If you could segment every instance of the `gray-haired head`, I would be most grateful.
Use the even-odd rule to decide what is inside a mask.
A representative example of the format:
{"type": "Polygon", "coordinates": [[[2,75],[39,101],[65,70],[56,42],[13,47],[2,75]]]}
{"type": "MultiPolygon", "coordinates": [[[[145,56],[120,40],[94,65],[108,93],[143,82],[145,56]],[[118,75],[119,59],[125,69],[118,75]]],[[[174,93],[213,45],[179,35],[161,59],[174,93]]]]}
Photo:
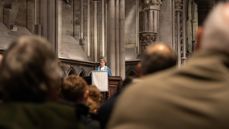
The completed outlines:
{"type": "Polygon", "coordinates": [[[8,50],[4,53],[4,57],[0,69],[1,73],[0,74],[0,83],[2,87],[3,95],[4,99],[8,101],[33,101],[31,102],[40,101],[44,101],[48,99],[53,99],[57,94],[58,88],[60,88],[61,83],[61,79],[62,73],[57,61],[55,53],[53,52],[49,42],[42,38],[34,36],[23,36],[18,39],[12,43],[8,50]]]}
{"type": "Polygon", "coordinates": [[[214,8],[208,17],[204,25],[204,30],[202,38],[202,47],[201,45],[202,50],[213,51],[220,51],[229,54],[229,3],[220,3],[214,8]]]}

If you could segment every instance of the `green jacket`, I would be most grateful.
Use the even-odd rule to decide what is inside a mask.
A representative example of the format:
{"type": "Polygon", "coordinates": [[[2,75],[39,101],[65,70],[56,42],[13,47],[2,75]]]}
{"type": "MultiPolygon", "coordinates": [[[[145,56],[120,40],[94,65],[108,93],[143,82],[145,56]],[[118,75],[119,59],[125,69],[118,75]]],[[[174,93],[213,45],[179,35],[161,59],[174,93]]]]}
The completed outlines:
{"type": "Polygon", "coordinates": [[[0,105],[0,129],[81,129],[81,126],[77,121],[75,117],[74,109],[70,107],[55,103],[46,103],[42,104],[38,103],[39,104],[33,103],[17,103],[13,102],[11,103],[4,103],[0,105]]]}
{"type": "Polygon", "coordinates": [[[108,128],[111,129],[229,129],[229,56],[225,54],[217,52],[203,52],[196,55],[180,69],[174,69],[146,77],[140,82],[129,87],[119,99],[108,128]]]}

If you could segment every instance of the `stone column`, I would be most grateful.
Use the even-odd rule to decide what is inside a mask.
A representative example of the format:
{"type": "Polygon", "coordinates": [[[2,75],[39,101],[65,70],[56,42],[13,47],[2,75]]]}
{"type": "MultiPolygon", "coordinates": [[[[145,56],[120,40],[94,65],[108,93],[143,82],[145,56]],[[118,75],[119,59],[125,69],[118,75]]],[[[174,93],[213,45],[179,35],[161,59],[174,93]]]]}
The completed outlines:
{"type": "Polygon", "coordinates": [[[101,34],[102,32],[102,37],[101,50],[102,53],[101,54],[104,58],[105,54],[105,0],[101,0],[102,4],[102,27],[101,32],[102,30],[101,34]]]}
{"type": "Polygon", "coordinates": [[[95,0],[93,2],[94,6],[93,4],[94,9],[94,13],[93,18],[94,19],[93,22],[94,38],[94,61],[98,61],[98,44],[99,46],[98,41],[98,18],[97,13],[98,15],[98,8],[97,10],[98,6],[98,2],[99,1],[95,0]]]}
{"type": "Polygon", "coordinates": [[[125,78],[125,47],[124,34],[125,16],[125,0],[109,0],[108,3],[108,14],[107,33],[108,31],[107,40],[108,44],[107,45],[108,57],[108,61],[110,65],[112,72],[114,76],[123,76],[121,77],[125,78]]]}
{"type": "Polygon", "coordinates": [[[57,21],[56,14],[56,5],[58,4],[56,4],[58,0],[48,0],[48,17],[47,21],[48,20],[47,22],[48,26],[47,30],[48,34],[47,32],[47,38],[51,43],[55,51],[57,50],[57,45],[56,43],[57,39],[56,35],[57,30],[56,27],[57,29],[57,24],[56,19],[57,21]]]}
{"type": "MultiPolygon", "coordinates": [[[[84,2],[83,4],[84,0],[81,0],[80,3],[80,41],[81,39],[83,43],[84,37],[84,2]]],[[[75,16],[76,15],[73,15],[73,19],[75,16]]],[[[73,2],[74,2],[74,1],[73,0],[73,2]]],[[[74,11],[75,11],[75,10],[74,9],[74,11]]]]}
{"type": "Polygon", "coordinates": [[[187,0],[183,0],[183,7],[182,18],[183,20],[182,25],[183,29],[182,34],[183,32],[182,48],[181,47],[182,51],[182,55],[181,60],[182,58],[182,63],[184,63],[187,59],[187,34],[185,33],[187,33],[186,29],[187,29],[186,17],[187,13],[187,8],[186,10],[187,6],[186,6],[188,1],[187,0]]]}
{"type": "Polygon", "coordinates": [[[125,33],[124,27],[125,25],[125,0],[120,0],[120,18],[119,16],[120,22],[120,28],[119,33],[120,31],[119,35],[120,33],[119,42],[119,53],[120,51],[119,58],[120,56],[119,60],[120,60],[118,65],[120,66],[119,69],[119,76],[121,76],[124,80],[125,76],[125,70],[126,72],[125,67],[125,35],[124,37],[125,33]]]}
{"type": "Polygon", "coordinates": [[[17,0],[3,0],[3,23],[12,31],[17,31],[16,22],[17,17],[18,13],[19,5],[20,7],[20,2],[17,0]]]}
{"type": "Polygon", "coordinates": [[[175,46],[176,44],[175,49],[177,51],[178,61],[178,66],[180,66],[186,59],[186,32],[185,28],[186,30],[185,12],[186,12],[184,7],[185,1],[186,0],[175,0],[175,28],[176,32],[175,43],[176,41],[175,46]]]}
{"type": "Polygon", "coordinates": [[[57,33],[57,29],[58,23],[56,22],[58,18],[56,16],[57,13],[55,12],[57,11],[56,6],[58,5],[57,3],[61,0],[41,0],[41,4],[40,9],[41,11],[40,15],[41,29],[42,27],[41,35],[46,38],[50,41],[52,46],[55,51],[57,50],[57,38],[58,40],[57,33]]]}
{"type": "Polygon", "coordinates": [[[42,32],[41,30],[41,35],[47,38],[47,28],[48,26],[47,21],[48,15],[47,14],[47,10],[48,6],[47,8],[48,2],[47,0],[41,0],[40,3],[40,20],[41,26],[42,32]]]}
{"type": "Polygon", "coordinates": [[[57,21],[56,26],[57,27],[56,30],[57,41],[56,44],[57,44],[56,47],[57,45],[56,50],[57,56],[59,51],[60,53],[60,49],[58,47],[62,42],[62,4],[63,4],[62,0],[57,0],[56,7],[56,12],[57,10],[56,14],[57,12],[56,16],[57,20],[56,23],[57,21]]]}
{"type": "Polygon", "coordinates": [[[143,51],[144,53],[145,47],[154,42],[157,40],[159,31],[158,26],[159,28],[159,18],[160,8],[162,3],[161,0],[142,0],[142,5],[140,13],[140,24],[141,26],[139,31],[140,41],[140,52],[142,55],[143,51]]]}
{"type": "Polygon", "coordinates": [[[87,56],[90,57],[91,55],[91,23],[90,25],[91,17],[90,19],[91,16],[91,12],[90,14],[91,10],[90,11],[91,3],[90,5],[91,1],[89,0],[87,0],[87,56]]]}
{"type": "Polygon", "coordinates": [[[41,35],[41,26],[39,22],[40,9],[39,8],[40,1],[38,0],[34,0],[34,29],[33,30],[34,34],[41,35]]]}

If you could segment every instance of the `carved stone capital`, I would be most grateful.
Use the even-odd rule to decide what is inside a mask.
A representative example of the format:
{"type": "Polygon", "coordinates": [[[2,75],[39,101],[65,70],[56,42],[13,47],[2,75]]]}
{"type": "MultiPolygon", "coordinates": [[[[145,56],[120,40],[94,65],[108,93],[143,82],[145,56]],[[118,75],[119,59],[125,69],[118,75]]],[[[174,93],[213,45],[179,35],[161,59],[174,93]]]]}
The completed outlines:
{"type": "Polygon", "coordinates": [[[182,11],[183,5],[183,0],[175,0],[175,7],[176,11],[182,11]]]}
{"type": "Polygon", "coordinates": [[[157,37],[157,34],[155,33],[150,32],[146,32],[144,33],[140,33],[140,36],[139,34],[140,37],[139,36],[141,50],[141,53],[143,53],[143,52],[147,46],[156,41],[157,37]]]}
{"type": "Polygon", "coordinates": [[[160,8],[162,4],[162,0],[143,0],[143,8],[146,9],[153,9],[160,10],[160,8]]]}

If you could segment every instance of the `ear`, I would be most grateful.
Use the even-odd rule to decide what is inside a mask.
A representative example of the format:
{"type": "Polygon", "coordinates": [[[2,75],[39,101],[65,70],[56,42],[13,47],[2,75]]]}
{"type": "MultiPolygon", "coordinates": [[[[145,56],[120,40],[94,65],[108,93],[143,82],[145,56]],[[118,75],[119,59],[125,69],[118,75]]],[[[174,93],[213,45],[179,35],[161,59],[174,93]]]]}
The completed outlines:
{"type": "Polygon", "coordinates": [[[196,35],[196,42],[195,47],[195,51],[200,49],[201,48],[201,44],[204,30],[203,27],[199,26],[201,27],[198,27],[196,35]]]}

